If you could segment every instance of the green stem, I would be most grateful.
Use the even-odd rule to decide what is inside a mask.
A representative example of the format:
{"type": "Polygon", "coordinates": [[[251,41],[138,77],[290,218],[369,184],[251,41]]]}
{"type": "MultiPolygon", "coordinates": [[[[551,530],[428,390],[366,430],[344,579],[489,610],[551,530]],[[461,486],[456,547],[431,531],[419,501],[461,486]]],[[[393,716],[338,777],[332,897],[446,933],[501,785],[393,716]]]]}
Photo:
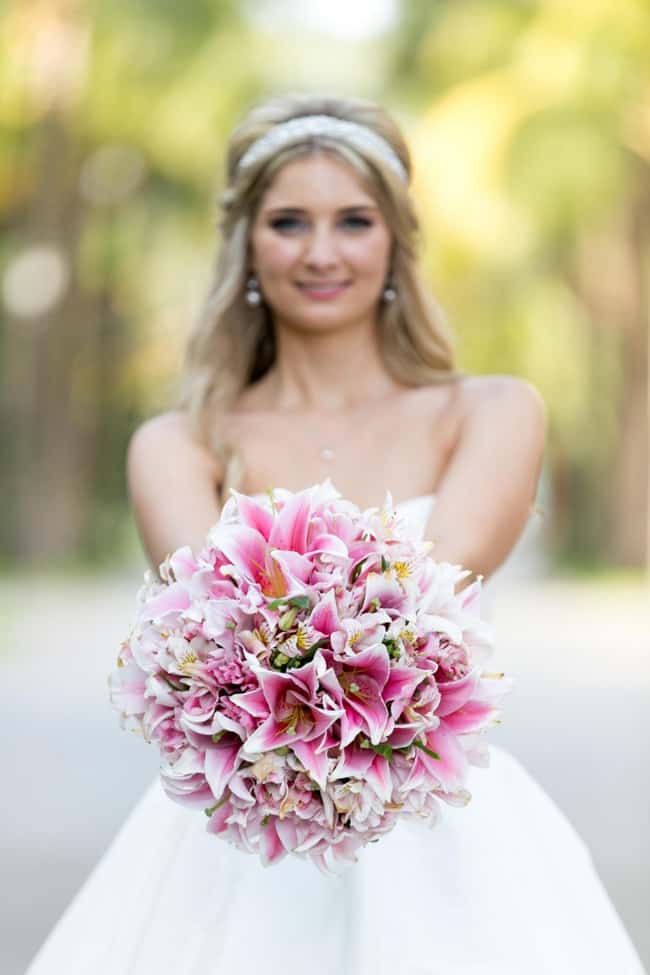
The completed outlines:
{"type": "Polygon", "coordinates": [[[437,760],[441,760],[440,755],[430,749],[421,742],[415,739],[412,744],[423,751],[431,757],[437,760]]]}

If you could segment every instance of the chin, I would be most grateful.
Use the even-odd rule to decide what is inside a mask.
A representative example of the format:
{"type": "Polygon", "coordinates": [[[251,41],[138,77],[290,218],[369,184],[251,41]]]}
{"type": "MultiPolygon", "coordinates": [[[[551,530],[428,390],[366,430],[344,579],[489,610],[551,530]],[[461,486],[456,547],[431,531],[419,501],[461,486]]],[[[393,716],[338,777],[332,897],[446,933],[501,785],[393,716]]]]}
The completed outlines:
{"type": "Polygon", "coordinates": [[[375,316],[378,304],[375,302],[361,307],[343,307],[325,303],[321,306],[303,310],[299,313],[294,304],[289,310],[278,309],[272,312],[277,323],[284,323],[293,330],[302,331],[319,331],[336,330],[347,327],[352,327],[359,322],[375,316]]]}
{"type": "MultiPolygon", "coordinates": [[[[338,332],[348,328],[352,329],[360,320],[360,316],[353,316],[337,314],[306,316],[299,318],[294,317],[290,320],[286,320],[294,330],[309,333],[325,333],[329,331],[338,332]]],[[[361,320],[366,320],[364,315],[361,320]]]]}

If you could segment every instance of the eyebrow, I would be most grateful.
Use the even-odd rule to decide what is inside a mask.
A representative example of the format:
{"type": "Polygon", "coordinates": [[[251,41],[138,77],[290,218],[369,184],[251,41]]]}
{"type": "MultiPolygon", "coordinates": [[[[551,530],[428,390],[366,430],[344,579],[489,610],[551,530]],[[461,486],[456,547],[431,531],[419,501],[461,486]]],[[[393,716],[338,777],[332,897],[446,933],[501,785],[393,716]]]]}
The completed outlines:
{"type": "MultiPolygon", "coordinates": [[[[264,212],[270,215],[275,213],[292,214],[304,214],[310,212],[305,208],[290,206],[277,206],[265,210],[264,212]]],[[[355,205],[339,208],[336,212],[340,214],[346,214],[361,211],[376,211],[380,208],[373,204],[360,203],[355,205]]]]}

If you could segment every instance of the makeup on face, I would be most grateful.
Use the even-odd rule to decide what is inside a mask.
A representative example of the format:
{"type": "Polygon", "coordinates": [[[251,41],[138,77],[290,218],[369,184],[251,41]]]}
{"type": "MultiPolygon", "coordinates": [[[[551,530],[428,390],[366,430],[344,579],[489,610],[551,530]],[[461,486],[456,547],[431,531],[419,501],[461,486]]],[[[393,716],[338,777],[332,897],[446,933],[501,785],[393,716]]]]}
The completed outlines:
{"type": "Polygon", "coordinates": [[[380,208],[361,185],[354,171],[344,163],[322,156],[315,156],[289,163],[279,173],[265,195],[255,220],[252,235],[252,252],[257,276],[268,304],[281,319],[285,313],[293,319],[296,315],[296,294],[302,299],[299,304],[307,325],[311,313],[318,315],[320,309],[337,308],[344,314],[357,318],[375,314],[377,300],[385,281],[391,245],[391,236],[380,208]]]}

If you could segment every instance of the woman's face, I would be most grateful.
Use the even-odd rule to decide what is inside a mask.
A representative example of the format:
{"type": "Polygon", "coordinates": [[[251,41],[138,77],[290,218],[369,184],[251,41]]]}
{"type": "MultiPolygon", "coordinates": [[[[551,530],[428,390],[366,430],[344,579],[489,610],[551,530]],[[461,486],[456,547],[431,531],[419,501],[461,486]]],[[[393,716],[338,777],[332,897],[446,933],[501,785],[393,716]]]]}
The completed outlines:
{"type": "Polygon", "coordinates": [[[280,170],[262,198],[251,230],[250,247],[250,266],[257,276],[263,297],[273,314],[276,325],[302,329],[319,330],[361,323],[373,324],[389,270],[391,235],[382,213],[351,167],[325,153],[292,161],[280,170]]]}

